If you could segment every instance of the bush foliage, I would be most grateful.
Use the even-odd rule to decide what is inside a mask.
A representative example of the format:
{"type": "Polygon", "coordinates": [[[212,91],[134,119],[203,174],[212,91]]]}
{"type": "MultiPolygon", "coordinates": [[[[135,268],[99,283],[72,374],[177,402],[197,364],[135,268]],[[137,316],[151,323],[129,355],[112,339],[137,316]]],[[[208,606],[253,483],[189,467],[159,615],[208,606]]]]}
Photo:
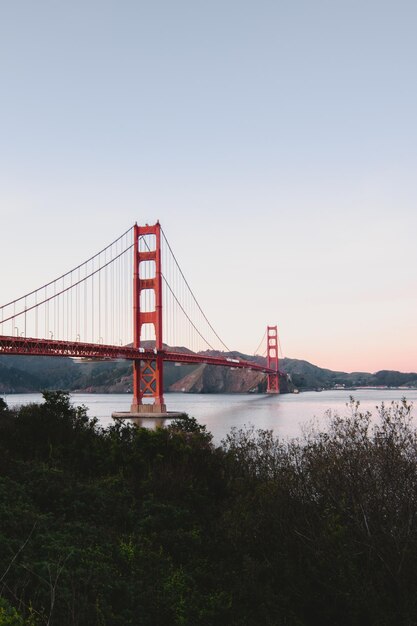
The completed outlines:
{"type": "Polygon", "coordinates": [[[45,403],[12,410],[0,402],[0,626],[50,626],[267,625],[290,626],[417,625],[417,436],[407,401],[378,408],[378,420],[351,401],[349,418],[329,414],[328,428],[323,432],[311,427],[301,440],[282,441],[269,431],[233,430],[219,448],[213,445],[210,434],[192,418],[176,421],[169,427],[153,431],[118,422],[105,430],[87,416],[85,407],[73,407],[67,393],[45,392],[45,403]]]}

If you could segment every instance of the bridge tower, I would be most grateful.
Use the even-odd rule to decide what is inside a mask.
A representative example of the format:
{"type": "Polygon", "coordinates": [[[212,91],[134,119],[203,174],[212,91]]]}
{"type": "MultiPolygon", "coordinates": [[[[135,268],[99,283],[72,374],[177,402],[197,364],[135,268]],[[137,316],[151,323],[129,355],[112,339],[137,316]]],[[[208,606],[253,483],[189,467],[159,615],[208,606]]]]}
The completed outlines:
{"type": "Polygon", "coordinates": [[[166,407],[163,395],[163,360],[161,352],[163,348],[162,325],[162,285],[161,262],[161,228],[159,222],[154,225],[134,226],[134,259],[133,282],[133,322],[134,326],[133,343],[135,349],[141,351],[142,329],[145,324],[153,324],[155,333],[154,359],[133,359],[133,401],[131,407],[131,413],[166,413],[166,407]],[[141,293],[145,290],[153,290],[155,306],[154,311],[144,310],[141,304],[141,293]],[[154,270],[147,273],[152,278],[142,278],[141,270],[141,263],[151,262],[154,270]],[[150,242],[145,248],[140,243],[141,238],[147,235],[154,235],[146,240],[150,242]],[[143,398],[153,398],[153,404],[143,404],[143,398]]]}
{"type": "Polygon", "coordinates": [[[275,370],[277,374],[267,374],[267,393],[279,394],[279,375],[278,371],[279,369],[278,346],[278,337],[277,326],[267,326],[267,367],[275,370]]]}

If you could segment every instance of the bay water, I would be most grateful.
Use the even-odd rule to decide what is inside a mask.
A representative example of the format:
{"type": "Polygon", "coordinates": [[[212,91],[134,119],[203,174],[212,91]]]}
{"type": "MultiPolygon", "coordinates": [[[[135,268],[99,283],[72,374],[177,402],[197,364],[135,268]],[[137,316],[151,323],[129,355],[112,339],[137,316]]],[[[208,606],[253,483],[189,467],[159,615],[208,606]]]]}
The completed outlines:
{"type": "MultiPolygon", "coordinates": [[[[272,429],[278,437],[291,438],[300,436],[304,427],[313,420],[325,429],[327,410],[336,411],[343,417],[349,413],[348,405],[350,396],[359,401],[361,410],[369,410],[376,415],[375,406],[400,400],[404,397],[417,406],[417,390],[371,389],[360,389],[355,391],[335,390],[278,395],[244,394],[201,394],[167,393],[165,397],[168,410],[184,412],[194,417],[212,433],[216,444],[225,437],[232,427],[242,428],[252,425],[257,429],[272,429]]],[[[113,411],[130,411],[131,394],[97,394],[75,393],[70,396],[74,405],[86,405],[90,417],[97,417],[101,425],[105,426],[113,422],[111,415],[113,411]]],[[[2,396],[10,407],[43,401],[41,394],[10,394],[2,396]]],[[[149,420],[149,426],[154,426],[153,420],[149,420]]]]}

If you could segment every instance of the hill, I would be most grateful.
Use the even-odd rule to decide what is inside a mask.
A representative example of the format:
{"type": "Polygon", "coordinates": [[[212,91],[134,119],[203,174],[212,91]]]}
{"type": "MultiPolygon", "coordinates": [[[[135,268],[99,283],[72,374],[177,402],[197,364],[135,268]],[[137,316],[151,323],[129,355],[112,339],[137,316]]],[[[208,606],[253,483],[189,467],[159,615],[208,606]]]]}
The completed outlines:
{"type": "MultiPolygon", "coordinates": [[[[2,356],[0,358],[0,393],[15,393],[38,392],[45,389],[65,389],[69,391],[104,393],[129,393],[132,388],[131,366],[129,362],[76,362],[68,357],[2,356]]],[[[396,371],[384,370],[375,373],[359,372],[347,373],[321,368],[304,360],[285,358],[280,360],[280,369],[289,375],[289,381],[284,377],[280,378],[281,392],[291,392],[295,387],[301,391],[319,389],[370,387],[417,387],[417,373],[404,373],[396,371]]],[[[164,372],[166,391],[201,393],[265,392],[266,386],[266,377],[258,372],[237,370],[203,364],[197,365],[176,365],[167,362],[164,372]]],[[[226,353],[210,352],[210,355],[221,355],[265,363],[263,357],[255,357],[237,352],[226,353]]]]}
{"type": "Polygon", "coordinates": [[[346,388],[367,387],[402,387],[417,388],[417,373],[405,373],[397,371],[386,370],[382,370],[375,373],[359,372],[348,373],[321,368],[303,360],[285,358],[281,360],[281,366],[284,371],[289,374],[295,387],[301,390],[328,389],[336,388],[341,386],[346,388]]]}

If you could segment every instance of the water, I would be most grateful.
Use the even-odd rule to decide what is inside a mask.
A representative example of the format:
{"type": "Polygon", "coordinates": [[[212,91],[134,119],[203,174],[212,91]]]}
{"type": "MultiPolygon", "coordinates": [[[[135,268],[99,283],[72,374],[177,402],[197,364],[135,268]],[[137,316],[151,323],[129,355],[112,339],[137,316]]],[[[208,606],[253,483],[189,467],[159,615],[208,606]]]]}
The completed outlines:
{"type": "MultiPolygon", "coordinates": [[[[389,403],[393,400],[400,400],[404,395],[417,406],[417,390],[375,390],[367,389],[348,392],[340,390],[278,395],[238,394],[191,394],[169,393],[165,397],[169,410],[185,412],[194,417],[213,434],[215,443],[219,443],[232,428],[253,424],[256,428],[271,429],[281,437],[298,437],[302,432],[302,427],[315,417],[320,424],[325,424],[324,414],[327,409],[336,410],[343,416],[347,414],[346,404],[352,394],[360,403],[361,409],[375,411],[375,406],[382,402],[389,403]]],[[[111,412],[116,411],[126,411],[130,410],[131,394],[86,394],[76,393],[71,395],[74,405],[87,405],[89,415],[97,417],[103,426],[112,423],[111,412]]],[[[43,400],[41,394],[11,394],[4,397],[10,407],[43,400]]]]}

